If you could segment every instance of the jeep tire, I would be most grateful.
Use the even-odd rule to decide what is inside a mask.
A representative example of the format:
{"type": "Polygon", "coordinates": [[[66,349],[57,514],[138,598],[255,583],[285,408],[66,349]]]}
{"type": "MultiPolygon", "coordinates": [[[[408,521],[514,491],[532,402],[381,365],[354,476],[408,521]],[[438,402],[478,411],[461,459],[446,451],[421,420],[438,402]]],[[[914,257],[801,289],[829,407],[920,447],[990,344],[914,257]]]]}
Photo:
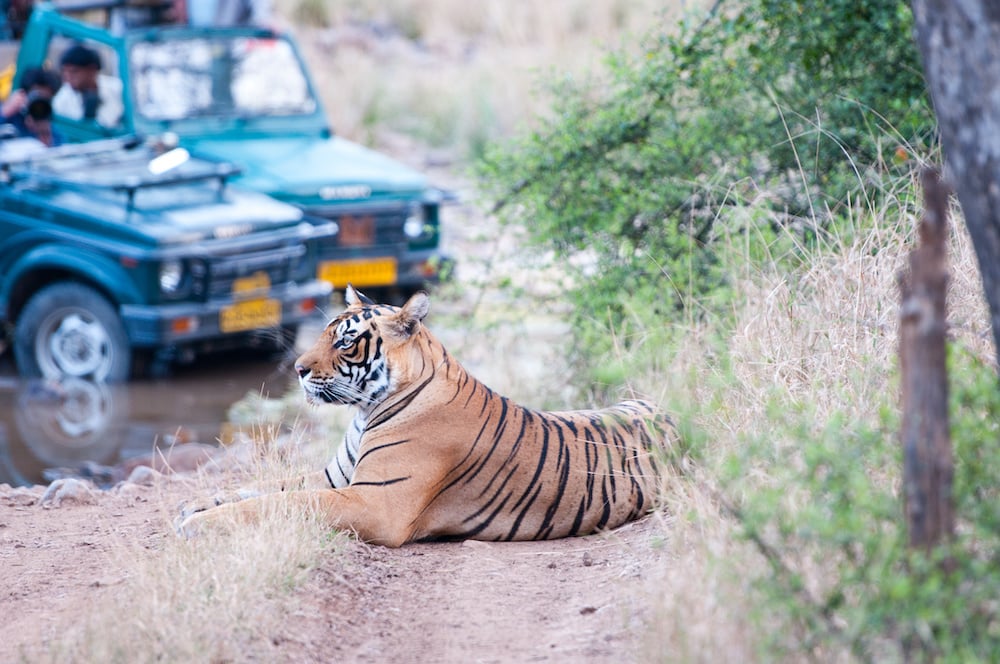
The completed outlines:
{"type": "Polygon", "coordinates": [[[104,296],[92,288],[75,282],[58,282],[42,288],[30,298],[16,320],[14,335],[14,350],[17,367],[22,376],[55,379],[65,376],[110,382],[120,382],[129,379],[131,367],[131,351],[123,325],[115,309],[104,296]]]}

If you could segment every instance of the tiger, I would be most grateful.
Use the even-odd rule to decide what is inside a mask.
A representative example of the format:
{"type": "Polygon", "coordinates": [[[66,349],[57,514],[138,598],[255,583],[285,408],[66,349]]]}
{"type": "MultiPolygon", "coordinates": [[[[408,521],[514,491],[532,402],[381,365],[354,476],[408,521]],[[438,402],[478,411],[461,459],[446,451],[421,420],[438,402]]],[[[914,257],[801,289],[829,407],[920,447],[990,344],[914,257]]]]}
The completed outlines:
{"type": "MultiPolygon", "coordinates": [[[[429,296],[421,290],[399,307],[377,303],[349,285],[345,293],[346,309],[328,323],[313,346],[296,359],[294,368],[306,402],[315,406],[342,405],[353,407],[355,414],[336,453],[326,468],[277,488],[291,493],[281,497],[312,509],[331,528],[353,531],[363,541],[395,548],[411,542],[474,540],[497,541],[554,539],[610,530],[657,508],[667,450],[677,438],[671,419],[646,400],[627,400],[605,409],[545,412],[521,406],[478,381],[445,349],[423,322],[429,311],[429,296]]],[[[225,519],[251,522],[276,495],[266,493],[192,513],[181,522],[181,533],[194,534],[207,524],[225,519]]]]}

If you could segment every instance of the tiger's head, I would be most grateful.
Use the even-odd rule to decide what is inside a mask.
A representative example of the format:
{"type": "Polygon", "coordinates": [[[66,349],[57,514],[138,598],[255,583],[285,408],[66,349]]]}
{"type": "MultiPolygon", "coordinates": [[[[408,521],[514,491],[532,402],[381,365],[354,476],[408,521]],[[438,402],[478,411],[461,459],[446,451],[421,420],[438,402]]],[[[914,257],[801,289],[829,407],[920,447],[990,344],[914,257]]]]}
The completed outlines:
{"type": "Polygon", "coordinates": [[[295,369],[308,402],[314,404],[324,403],[353,405],[368,411],[396,391],[398,384],[408,378],[408,349],[421,327],[429,308],[429,297],[423,292],[415,294],[401,307],[377,304],[348,284],[345,295],[347,309],[328,323],[315,345],[296,360],[295,369]]]}

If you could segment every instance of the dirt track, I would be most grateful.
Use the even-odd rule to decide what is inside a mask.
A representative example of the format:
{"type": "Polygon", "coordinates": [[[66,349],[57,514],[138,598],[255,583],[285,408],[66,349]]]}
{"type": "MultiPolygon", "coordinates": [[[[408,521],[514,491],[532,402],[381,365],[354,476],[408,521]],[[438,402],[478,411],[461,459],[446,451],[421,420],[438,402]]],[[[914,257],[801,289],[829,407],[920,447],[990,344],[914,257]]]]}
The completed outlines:
{"type": "MultiPolygon", "coordinates": [[[[265,642],[258,639],[247,659],[261,661],[522,662],[633,662],[640,656],[650,603],[650,577],[664,561],[658,541],[663,531],[655,515],[610,534],[548,542],[490,544],[477,542],[413,545],[394,550],[352,542],[320,565],[287,603],[297,608],[265,642]]],[[[48,661],[64,630],[104,594],[120,592],[131,572],[114,553],[125,538],[154,554],[173,533],[163,506],[188,493],[185,483],[162,480],[158,488],[132,485],[118,491],[98,494],[96,504],[63,503],[59,508],[37,504],[42,491],[5,491],[0,498],[0,608],[0,660],[48,661]]],[[[148,659],[153,653],[136,653],[138,659],[148,659]]]]}

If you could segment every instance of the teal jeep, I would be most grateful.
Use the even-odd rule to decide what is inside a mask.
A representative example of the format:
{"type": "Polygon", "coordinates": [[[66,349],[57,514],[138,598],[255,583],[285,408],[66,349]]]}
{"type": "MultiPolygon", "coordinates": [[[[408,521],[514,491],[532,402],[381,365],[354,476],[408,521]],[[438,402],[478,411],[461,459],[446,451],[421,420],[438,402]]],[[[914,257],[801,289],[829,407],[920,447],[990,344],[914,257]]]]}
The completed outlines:
{"type": "Polygon", "coordinates": [[[315,278],[317,247],[332,235],[331,226],[306,222],[299,208],[227,184],[239,171],[234,165],[193,158],[186,150],[126,137],[46,149],[32,139],[0,140],[0,322],[13,342],[15,360],[21,375],[119,381],[169,361],[229,347],[281,346],[305,320],[319,313],[329,299],[331,285],[315,278]]]}
{"type": "MultiPolygon", "coordinates": [[[[96,50],[102,61],[101,75],[114,79],[121,90],[121,119],[113,125],[55,115],[56,127],[72,142],[127,134],[152,135],[170,131],[180,136],[180,145],[197,154],[231,161],[242,168],[238,184],[300,207],[310,218],[333,224],[335,233],[320,249],[317,276],[340,289],[350,283],[395,299],[439,280],[447,261],[439,251],[439,211],[445,193],[428,185],[424,176],[385,156],[334,135],[296,45],[290,36],[256,28],[211,28],[135,23],[135,8],[102,26],[75,20],[45,1],[36,5],[21,42],[14,83],[26,68],[45,65],[58,70],[62,53],[79,42],[96,50]]],[[[120,3],[88,3],[92,5],[115,5],[120,3]]]]}

